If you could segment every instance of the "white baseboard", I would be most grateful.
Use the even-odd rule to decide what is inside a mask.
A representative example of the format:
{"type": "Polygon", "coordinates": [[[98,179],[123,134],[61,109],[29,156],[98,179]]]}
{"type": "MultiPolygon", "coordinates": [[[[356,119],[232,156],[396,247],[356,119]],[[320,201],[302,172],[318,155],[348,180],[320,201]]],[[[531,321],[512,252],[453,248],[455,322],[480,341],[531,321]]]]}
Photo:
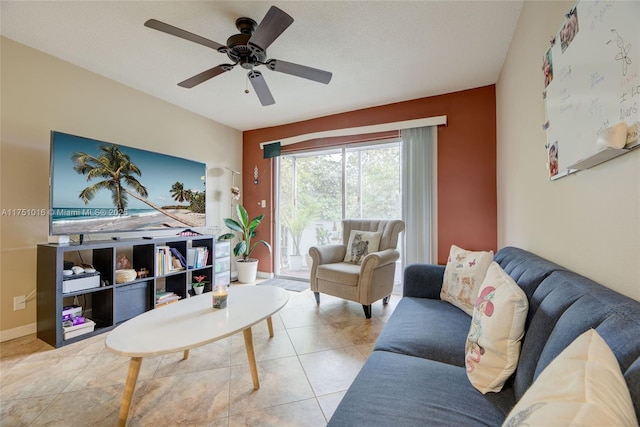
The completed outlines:
{"type": "Polygon", "coordinates": [[[2,342],[28,335],[33,334],[37,332],[37,323],[32,323],[30,324],[21,326],[16,328],[0,331],[0,342],[2,342]]]}
{"type": "Polygon", "coordinates": [[[274,277],[275,277],[273,273],[268,272],[264,272],[258,271],[257,273],[257,277],[259,278],[270,279],[274,277]]]}

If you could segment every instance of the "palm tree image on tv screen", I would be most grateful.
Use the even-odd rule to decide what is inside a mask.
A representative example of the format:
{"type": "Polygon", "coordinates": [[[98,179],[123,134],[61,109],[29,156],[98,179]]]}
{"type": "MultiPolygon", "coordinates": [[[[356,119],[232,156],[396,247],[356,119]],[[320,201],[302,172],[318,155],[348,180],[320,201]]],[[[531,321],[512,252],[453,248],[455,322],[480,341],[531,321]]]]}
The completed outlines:
{"type": "Polygon", "coordinates": [[[205,182],[206,166],[202,163],[153,152],[52,131],[51,160],[51,206],[50,211],[52,235],[151,230],[205,226],[205,182]]]}

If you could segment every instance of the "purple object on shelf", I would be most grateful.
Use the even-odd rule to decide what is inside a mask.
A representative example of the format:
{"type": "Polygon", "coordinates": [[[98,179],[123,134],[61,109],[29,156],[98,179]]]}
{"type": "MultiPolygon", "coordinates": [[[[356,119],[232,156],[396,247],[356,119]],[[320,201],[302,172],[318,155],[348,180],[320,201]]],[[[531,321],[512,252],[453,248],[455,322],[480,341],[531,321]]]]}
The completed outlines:
{"type": "Polygon", "coordinates": [[[79,316],[71,319],[74,326],[85,323],[85,319],[83,316],[79,316]]]}

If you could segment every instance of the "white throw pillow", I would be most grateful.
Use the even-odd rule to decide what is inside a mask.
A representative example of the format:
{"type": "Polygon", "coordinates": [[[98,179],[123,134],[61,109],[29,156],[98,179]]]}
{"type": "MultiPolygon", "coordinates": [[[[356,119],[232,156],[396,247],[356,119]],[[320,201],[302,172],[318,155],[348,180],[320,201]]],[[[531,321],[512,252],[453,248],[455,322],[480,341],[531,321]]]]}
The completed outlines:
{"type": "Polygon", "coordinates": [[[591,329],[579,336],[546,367],[508,415],[503,426],[544,426],[548,427],[563,426],[637,426],[638,424],[630,394],[616,358],[606,343],[595,330],[591,329]]]}
{"type": "Polygon", "coordinates": [[[528,300],[525,293],[515,282],[496,262],[492,262],[489,267],[476,299],[472,321],[465,349],[465,362],[468,377],[473,386],[484,394],[488,392],[499,392],[510,375],[515,371],[519,358],[522,339],[524,335],[524,326],[528,310],[528,300]]]}
{"type": "Polygon", "coordinates": [[[473,312],[474,303],[477,297],[479,288],[493,259],[493,251],[477,251],[479,252],[468,251],[452,245],[446,267],[440,296],[442,300],[447,301],[461,309],[471,316],[473,312]]]}
{"type": "Polygon", "coordinates": [[[343,261],[360,265],[367,254],[379,251],[378,250],[382,234],[381,232],[369,232],[354,230],[352,230],[350,235],[344,260],[343,261]]]}

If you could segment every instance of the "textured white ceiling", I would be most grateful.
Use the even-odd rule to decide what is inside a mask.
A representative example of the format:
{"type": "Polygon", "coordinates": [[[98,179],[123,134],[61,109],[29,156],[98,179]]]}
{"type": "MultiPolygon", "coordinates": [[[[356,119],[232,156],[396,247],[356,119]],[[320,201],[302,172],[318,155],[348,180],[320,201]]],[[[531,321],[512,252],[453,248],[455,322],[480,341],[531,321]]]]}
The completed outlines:
{"type": "Polygon", "coordinates": [[[518,1],[191,1],[0,1],[0,33],[4,36],[241,131],[293,122],[330,114],[482,86],[496,82],[523,4],[518,1]],[[276,101],[275,105],[262,107],[246,78],[246,71],[238,67],[191,89],[179,88],[176,83],[221,63],[230,62],[226,56],[206,47],[144,27],[146,19],[154,18],[223,44],[230,35],[237,33],[234,22],[238,17],[247,16],[259,22],[273,3],[296,20],[268,49],[268,57],[318,68],[333,72],[333,80],[327,85],[260,68],[276,101]],[[243,93],[247,84],[252,93],[243,93]]]}

